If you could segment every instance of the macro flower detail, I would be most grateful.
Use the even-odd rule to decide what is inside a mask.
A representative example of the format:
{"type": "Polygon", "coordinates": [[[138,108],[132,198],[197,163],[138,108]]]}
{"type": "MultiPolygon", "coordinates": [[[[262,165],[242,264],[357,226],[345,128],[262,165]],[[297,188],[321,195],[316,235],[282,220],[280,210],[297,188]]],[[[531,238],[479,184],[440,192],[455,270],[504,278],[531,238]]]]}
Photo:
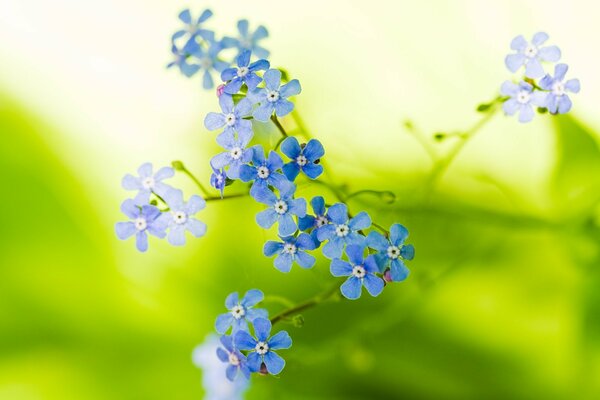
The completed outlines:
{"type": "Polygon", "coordinates": [[[199,70],[204,70],[203,79],[203,89],[210,89],[214,87],[214,82],[211,73],[213,71],[220,73],[225,69],[229,67],[229,63],[223,61],[218,58],[219,53],[224,49],[221,44],[212,41],[207,49],[201,46],[200,46],[191,53],[194,57],[198,59],[199,70]]]}
{"type": "Polygon", "coordinates": [[[298,80],[294,79],[281,86],[281,71],[276,69],[270,69],[264,73],[263,78],[265,82],[265,87],[249,92],[248,97],[256,103],[260,103],[259,107],[255,109],[253,116],[256,120],[264,122],[268,121],[274,110],[277,117],[282,117],[290,113],[294,109],[294,104],[288,98],[301,93],[301,87],[298,80]]]}
{"type": "Polygon", "coordinates": [[[247,182],[253,181],[250,193],[252,197],[256,197],[258,191],[267,189],[269,185],[281,190],[285,185],[289,185],[289,181],[282,174],[278,172],[283,167],[283,161],[278,153],[274,151],[269,152],[268,158],[265,158],[264,149],[262,146],[258,145],[252,147],[253,152],[252,165],[242,165],[240,169],[240,180],[247,182]]]}
{"type": "Polygon", "coordinates": [[[137,177],[127,173],[122,180],[122,187],[127,190],[136,190],[139,192],[135,197],[135,203],[139,205],[148,204],[151,193],[154,193],[161,197],[165,196],[168,191],[174,189],[161,181],[174,176],[174,170],[170,167],[163,167],[153,174],[153,167],[151,163],[144,163],[138,168],[137,172],[139,176],[137,177]]]}
{"type": "Polygon", "coordinates": [[[194,21],[188,8],[180,13],[178,17],[185,25],[184,29],[178,31],[173,34],[172,39],[173,42],[182,37],[186,37],[186,42],[184,46],[184,50],[186,49],[191,52],[197,49],[196,37],[199,36],[206,40],[211,42],[214,41],[214,32],[202,28],[202,23],[209,19],[213,15],[212,11],[207,9],[202,12],[198,19],[194,21]]]}
{"type": "Polygon", "coordinates": [[[124,240],[134,235],[136,236],[136,246],[139,251],[144,252],[148,249],[148,241],[147,232],[157,237],[162,238],[166,237],[166,224],[159,218],[161,214],[160,210],[156,207],[151,205],[145,204],[141,206],[137,205],[135,201],[131,199],[126,199],[121,206],[121,211],[132,221],[124,222],[118,222],[115,226],[116,233],[119,239],[124,240]]]}
{"type": "Polygon", "coordinates": [[[366,242],[369,247],[378,251],[375,257],[380,268],[380,272],[385,273],[387,266],[390,265],[390,274],[391,280],[396,282],[405,280],[408,276],[409,272],[408,268],[404,265],[403,260],[412,260],[414,257],[414,246],[403,244],[408,236],[408,231],[403,225],[395,224],[390,229],[390,235],[389,240],[380,233],[375,231],[370,232],[367,238],[366,242]]]}
{"type": "Polygon", "coordinates": [[[288,184],[278,191],[281,193],[279,198],[269,189],[256,190],[254,197],[256,201],[268,205],[269,208],[260,212],[256,216],[256,221],[263,229],[268,229],[277,222],[279,223],[278,230],[279,236],[286,237],[295,233],[297,229],[297,225],[293,217],[294,215],[300,218],[306,215],[306,202],[304,198],[293,199],[296,188],[293,184],[288,184]]]}
{"type": "Polygon", "coordinates": [[[292,341],[289,335],[286,331],[281,331],[270,337],[272,326],[270,320],[263,318],[258,318],[254,320],[253,325],[256,338],[252,336],[246,331],[238,331],[234,336],[234,342],[237,349],[250,351],[247,357],[248,365],[252,371],[260,371],[263,362],[269,374],[277,375],[282,371],[285,365],[285,361],[274,350],[289,349],[292,345],[292,341]]]}
{"type": "Polygon", "coordinates": [[[303,217],[298,220],[298,226],[300,231],[306,232],[311,231],[311,236],[317,245],[320,245],[320,242],[317,236],[317,232],[319,227],[326,225],[330,223],[329,219],[326,214],[325,199],[321,196],[315,196],[311,201],[311,206],[315,215],[307,215],[303,217]]]}
{"type": "Polygon", "coordinates": [[[268,36],[268,30],[262,25],[258,26],[254,32],[249,31],[249,24],[248,20],[244,19],[237,22],[237,28],[240,35],[236,38],[225,37],[223,41],[226,47],[236,47],[240,53],[249,50],[259,58],[267,58],[269,55],[269,51],[257,43],[268,36]]]}
{"type": "Polygon", "coordinates": [[[229,363],[226,369],[226,378],[233,382],[238,374],[239,372],[247,379],[249,379],[251,371],[247,364],[247,358],[238,350],[234,348],[233,339],[231,336],[224,335],[219,339],[224,348],[219,347],[216,351],[217,357],[223,362],[229,363]]]}
{"type": "Polygon", "coordinates": [[[212,131],[221,128],[225,128],[221,134],[231,133],[235,132],[248,134],[248,133],[252,134],[252,126],[251,121],[243,118],[250,115],[252,111],[252,103],[247,99],[240,100],[235,106],[232,96],[227,94],[224,94],[219,97],[219,101],[222,113],[210,112],[205,116],[204,124],[207,129],[212,131]]]}
{"type": "Polygon", "coordinates": [[[250,162],[253,156],[253,150],[246,148],[252,137],[252,131],[246,131],[238,132],[237,139],[232,131],[227,131],[217,137],[217,141],[226,151],[216,155],[211,160],[211,165],[213,169],[221,169],[228,166],[228,170],[226,171],[227,177],[238,180],[241,166],[250,162]]]}
{"type": "Polygon", "coordinates": [[[221,198],[223,198],[224,190],[225,187],[227,183],[226,173],[224,169],[216,169],[212,166],[213,172],[210,178],[210,183],[212,187],[220,191],[221,198]]]}
{"type": "Polygon", "coordinates": [[[528,122],[532,120],[535,114],[534,106],[539,107],[546,107],[547,93],[542,91],[534,90],[532,85],[522,80],[518,85],[509,81],[505,81],[502,85],[500,91],[502,95],[511,97],[503,103],[503,110],[508,115],[513,115],[518,112],[519,116],[518,120],[522,123],[528,122]]]}
{"type": "Polygon", "coordinates": [[[338,258],[332,260],[330,267],[331,274],[336,277],[348,276],[348,279],[341,285],[340,289],[343,296],[352,300],[358,299],[361,295],[363,285],[372,296],[377,296],[383,291],[384,285],[384,280],[375,274],[379,271],[374,255],[370,255],[364,258],[364,247],[356,245],[350,245],[345,249],[349,260],[348,262],[338,258]]]}
{"type": "Polygon", "coordinates": [[[163,223],[168,226],[169,230],[167,238],[169,243],[176,246],[182,246],[186,243],[185,234],[186,230],[197,238],[203,236],[206,232],[207,228],[206,224],[192,217],[197,213],[197,212],[205,208],[206,203],[202,197],[196,195],[191,196],[187,203],[183,200],[183,194],[181,190],[170,190],[165,197],[165,201],[169,207],[169,211],[163,213],[160,217],[163,223]]]}
{"type": "Polygon", "coordinates": [[[171,48],[171,51],[173,55],[173,61],[168,64],[166,68],[171,68],[177,66],[182,74],[188,78],[192,76],[197,73],[200,67],[195,64],[191,64],[187,63],[188,55],[186,52],[179,50],[177,46],[174,43],[171,48]]]}
{"type": "Polygon", "coordinates": [[[225,305],[229,312],[222,314],[218,316],[215,325],[216,331],[220,334],[226,334],[230,327],[232,328],[231,335],[239,330],[248,331],[248,322],[252,322],[258,317],[267,318],[267,310],[252,308],[264,299],[264,295],[261,290],[253,289],[246,292],[243,298],[239,301],[239,296],[237,292],[232,293],[226,298],[225,305]]]}
{"type": "Polygon", "coordinates": [[[548,93],[546,106],[551,114],[563,114],[568,112],[572,108],[572,103],[567,93],[578,93],[580,90],[580,83],[578,79],[570,79],[565,81],[565,76],[569,67],[565,64],[556,64],[553,77],[548,74],[540,80],[539,85],[542,89],[550,91],[548,93]]]}
{"type": "Polygon", "coordinates": [[[264,256],[271,257],[276,254],[278,254],[274,261],[274,266],[280,271],[285,273],[290,271],[294,261],[302,268],[309,268],[313,267],[316,261],[315,257],[307,253],[306,250],[314,250],[316,245],[310,235],[302,233],[297,237],[291,236],[282,238],[283,242],[269,241],[265,243],[263,250],[264,256]]]}
{"type": "Polygon", "coordinates": [[[221,79],[225,82],[227,82],[224,88],[224,92],[228,94],[235,94],[239,92],[243,84],[245,83],[249,91],[255,90],[258,85],[263,79],[256,74],[257,71],[269,70],[270,65],[269,61],[262,59],[250,64],[251,52],[247,50],[240,53],[236,60],[237,64],[237,68],[226,68],[221,74],[221,79]]]}
{"type": "Polygon", "coordinates": [[[511,43],[511,49],[516,51],[516,53],[507,55],[505,59],[505,63],[508,69],[513,73],[517,71],[520,67],[525,66],[525,76],[529,78],[536,79],[542,77],[545,73],[541,62],[555,62],[559,60],[561,56],[560,49],[556,46],[552,46],[540,47],[547,41],[549,37],[545,32],[538,32],[533,37],[530,43],[521,35],[514,38],[511,43]]]}
{"type": "Polygon", "coordinates": [[[323,249],[323,255],[331,259],[336,258],[341,258],[345,245],[356,245],[363,246],[365,242],[365,237],[358,232],[371,226],[371,220],[368,214],[364,211],[359,213],[353,218],[348,218],[348,209],[346,205],[342,203],[337,203],[328,208],[327,217],[332,223],[320,227],[317,231],[317,239],[322,242],[328,240],[323,249]]]}
{"type": "Polygon", "coordinates": [[[311,179],[316,179],[323,171],[323,166],[318,164],[321,157],[323,157],[325,152],[321,143],[317,139],[312,139],[305,145],[301,146],[295,137],[288,137],[281,143],[281,151],[293,161],[286,163],[283,167],[283,171],[285,175],[290,181],[294,181],[301,171],[311,179]]]}

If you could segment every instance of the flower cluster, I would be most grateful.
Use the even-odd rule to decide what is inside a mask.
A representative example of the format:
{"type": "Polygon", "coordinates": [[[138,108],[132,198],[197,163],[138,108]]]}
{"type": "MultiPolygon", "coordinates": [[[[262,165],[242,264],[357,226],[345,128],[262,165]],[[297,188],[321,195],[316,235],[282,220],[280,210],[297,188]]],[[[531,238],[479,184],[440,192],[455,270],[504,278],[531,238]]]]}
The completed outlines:
{"type": "Polygon", "coordinates": [[[510,47],[515,52],[506,56],[505,61],[506,66],[513,74],[524,68],[524,75],[518,82],[506,81],[501,85],[501,94],[506,97],[502,108],[507,115],[519,114],[518,120],[524,123],[532,120],[535,114],[535,106],[541,111],[548,111],[552,114],[565,114],[571,109],[572,103],[567,93],[578,93],[580,89],[579,79],[565,79],[568,67],[565,63],[555,64],[553,76],[546,72],[542,63],[549,62],[553,63],[559,61],[561,57],[561,50],[556,46],[543,46],[549,37],[545,32],[537,32],[529,43],[521,34],[512,40],[510,47]]]}

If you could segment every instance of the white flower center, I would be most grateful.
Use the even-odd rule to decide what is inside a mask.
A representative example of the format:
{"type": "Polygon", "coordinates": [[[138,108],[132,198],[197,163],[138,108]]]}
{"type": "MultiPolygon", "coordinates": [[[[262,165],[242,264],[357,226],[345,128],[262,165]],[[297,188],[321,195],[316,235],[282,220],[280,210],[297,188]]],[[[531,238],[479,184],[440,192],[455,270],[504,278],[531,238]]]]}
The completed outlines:
{"type": "Polygon", "coordinates": [[[345,224],[341,224],[336,226],[336,235],[339,237],[344,237],[348,235],[350,231],[349,227],[345,224]]]}
{"type": "Polygon", "coordinates": [[[225,116],[225,121],[227,126],[232,126],[235,124],[236,120],[236,118],[234,114],[232,113],[230,113],[225,116]]]}
{"type": "Polygon", "coordinates": [[[260,355],[264,355],[269,351],[269,347],[267,343],[263,342],[258,342],[255,347],[256,352],[260,355]]]}
{"type": "Polygon", "coordinates": [[[142,180],[142,186],[146,189],[151,189],[154,187],[155,183],[155,181],[153,177],[147,177],[142,180]]]}
{"type": "Polygon", "coordinates": [[[294,244],[290,243],[287,243],[284,245],[283,252],[288,254],[293,255],[297,252],[297,248],[294,244]]]}
{"type": "Polygon", "coordinates": [[[354,266],[352,271],[352,275],[360,279],[364,278],[364,277],[366,274],[365,268],[363,266],[359,265],[355,266],[354,266]]]}
{"type": "Polygon", "coordinates": [[[269,170],[268,168],[264,166],[261,166],[257,168],[257,173],[259,178],[264,179],[268,178],[270,174],[269,170]]]}
{"type": "Polygon", "coordinates": [[[230,151],[230,156],[235,160],[237,160],[241,158],[242,154],[242,150],[240,147],[236,147],[231,150],[230,151]]]}
{"type": "Polygon", "coordinates": [[[306,165],[308,161],[306,157],[303,155],[299,155],[296,159],[297,164],[301,167],[302,167],[306,165]]]}
{"type": "Polygon", "coordinates": [[[270,102],[276,102],[279,98],[279,92],[275,90],[276,91],[269,91],[267,94],[267,100],[270,102]]]}
{"type": "Polygon", "coordinates": [[[328,218],[325,216],[317,216],[316,221],[316,226],[319,227],[323,226],[328,224],[328,218]]]}
{"type": "Polygon", "coordinates": [[[240,361],[238,357],[234,353],[230,353],[229,356],[229,363],[234,366],[236,366],[240,365],[240,361]]]}
{"type": "Polygon", "coordinates": [[[249,68],[247,67],[239,67],[237,71],[237,76],[240,77],[245,77],[249,72],[249,68]]]}
{"type": "Polygon", "coordinates": [[[564,83],[559,81],[560,82],[555,82],[552,87],[552,93],[556,96],[563,96],[566,92],[564,83]]]}
{"type": "Polygon", "coordinates": [[[536,56],[538,52],[538,48],[537,47],[530,44],[525,48],[524,53],[527,57],[532,58],[536,56]]]}
{"type": "Polygon", "coordinates": [[[246,38],[242,38],[241,40],[240,38],[240,47],[244,48],[245,49],[249,49],[252,47],[252,43],[250,39],[246,38]]]}
{"type": "Polygon", "coordinates": [[[176,211],[172,213],[174,222],[177,224],[182,224],[186,222],[187,220],[187,214],[181,211],[176,211]]]}
{"type": "Polygon", "coordinates": [[[243,306],[238,304],[231,309],[231,313],[233,317],[237,320],[245,316],[245,310],[243,306]]]}
{"type": "Polygon", "coordinates": [[[387,256],[392,259],[397,259],[400,255],[400,249],[396,246],[392,246],[394,245],[387,247],[387,256]]]}
{"type": "Polygon", "coordinates": [[[276,212],[281,215],[286,213],[288,209],[288,207],[287,203],[282,200],[278,200],[273,206],[276,212]]]}
{"type": "Polygon", "coordinates": [[[521,104],[525,104],[529,103],[530,99],[530,95],[529,92],[525,91],[521,91],[517,94],[516,98],[517,102],[518,102],[521,104]]]}
{"type": "Polygon", "coordinates": [[[138,231],[142,231],[146,229],[147,227],[147,223],[146,219],[142,217],[138,217],[134,222],[135,226],[138,231]]]}
{"type": "Polygon", "coordinates": [[[208,57],[203,57],[200,61],[200,66],[205,70],[207,70],[211,68],[213,64],[212,60],[208,57]]]}

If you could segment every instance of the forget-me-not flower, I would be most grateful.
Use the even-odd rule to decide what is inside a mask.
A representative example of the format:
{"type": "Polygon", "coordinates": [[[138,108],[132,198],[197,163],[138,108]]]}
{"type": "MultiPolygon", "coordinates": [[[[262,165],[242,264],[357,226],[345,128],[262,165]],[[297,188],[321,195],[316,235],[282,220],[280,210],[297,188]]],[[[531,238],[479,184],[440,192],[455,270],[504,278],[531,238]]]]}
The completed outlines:
{"type": "Polygon", "coordinates": [[[539,107],[546,107],[547,93],[542,91],[533,91],[533,86],[527,82],[522,81],[518,84],[509,81],[505,81],[502,85],[500,91],[502,95],[511,97],[503,103],[503,110],[508,115],[513,115],[518,112],[519,116],[518,120],[523,123],[531,121],[535,114],[534,106],[539,107]]]}
{"type": "Polygon", "coordinates": [[[194,75],[198,71],[200,67],[195,64],[191,64],[187,62],[188,56],[186,52],[179,50],[175,44],[173,44],[171,50],[173,57],[173,61],[168,64],[166,68],[171,68],[177,66],[182,74],[188,78],[194,75]]]}
{"type": "Polygon", "coordinates": [[[315,215],[310,215],[308,214],[304,217],[300,218],[298,222],[298,226],[300,231],[309,232],[310,230],[311,236],[317,245],[320,245],[320,241],[317,236],[317,232],[319,227],[326,225],[330,223],[329,219],[326,214],[325,199],[321,196],[315,196],[311,201],[311,206],[315,215]]]}
{"type": "Polygon", "coordinates": [[[210,112],[205,116],[204,124],[207,129],[212,131],[224,127],[226,127],[221,134],[228,132],[252,132],[252,122],[249,120],[243,118],[251,115],[252,109],[252,105],[251,101],[245,98],[241,100],[235,106],[232,96],[227,94],[223,94],[218,98],[222,113],[210,112]]]}
{"type": "Polygon", "coordinates": [[[297,229],[293,216],[294,215],[300,218],[306,215],[306,202],[304,198],[293,199],[296,187],[290,183],[279,190],[280,194],[280,199],[270,190],[266,189],[256,190],[254,198],[259,202],[268,205],[269,208],[260,212],[256,216],[256,221],[263,229],[268,229],[277,222],[279,222],[278,230],[279,236],[286,237],[295,233],[297,229]]]}
{"type": "Polygon", "coordinates": [[[331,223],[321,226],[317,231],[317,239],[322,242],[328,240],[323,249],[323,254],[330,259],[336,258],[340,258],[346,245],[356,245],[363,246],[365,242],[365,237],[358,232],[371,226],[371,219],[365,211],[361,212],[351,219],[348,216],[348,209],[346,205],[342,203],[337,203],[328,208],[327,217],[331,223]]]}
{"type": "Polygon", "coordinates": [[[205,223],[193,218],[193,215],[205,207],[206,201],[201,197],[197,195],[192,195],[186,204],[183,198],[183,192],[180,190],[169,190],[164,198],[169,207],[169,211],[162,213],[161,218],[166,225],[168,225],[169,230],[167,238],[170,244],[177,246],[182,246],[186,243],[185,234],[186,230],[196,237],[201,237],[206,233],[207,227],[205,223]]]}
{"type": "Polygon", "coordinates": [[[293,236],[285,237],[281,238],[283,242],[271,241],[267,241],[264,246],[263,251],[265,256],[269,257],[278,254],[274,261],[274,266],[282,272],[286,273],[290,271],[294,260],[301,268],[309,268],[313,267],[316,261],[315,257],[307,253],[306,250],[314,250],[316,245],[310,235],[302,232],[297,238],[293,236]]]}
{"type": "Polygon", "coordinates": [[[224,190],[225,187],[227,183],[226,177],[226,173],[224,169],[216,169],[212,166],[213,172],[210,178],[210,183],[212,187],[220,191],[221,198],[223,198],[224,190]]]}
{"type": "Polygon", "coordinates": [[[283,172],[290,181],[294,181],[301,171],[305,173],[310,179],[316,179],[323,171],[323,166],[318,164],[319,160],[323,156],[325,152],[321,143],[315,139],[311,139],[305,146],[301,146],[295,137],[290,136],[281,143],[281,151],[293,161],[286,163],[283,167],[283,172]]]}
{"type": "Polygon", "coordinates": [[[217,141],[221,146],[227,150],[213,157],[210,162],[212,167],[216,169],[221,169],[228,165],[227,176],[232,179],[238,179],[241,166],[250,162],[253,156],[253,150],[247,146],[253,136],[252,131],[243,131],[238,133],[237,139],[232,131],[227,131],[217,137],[217,141]]]}
{"type": "Polygon", "coordinates": [[[260,106],[254,110],[253,116],[256,120],[264,122],[268,121],[274,110],[277,117],[282,117],[290,113],[294,109],[294,104],[287,98],[301,93],[301,87],[298,80],[294,79],[281,86],[281,71],[276,69],[270,69],[264,73],[263,78],[265,82],[265,87],[249,92],[248,97],[255,102],[259,102],[260,106]]]}
{"type": "Polygon", "coordinates": [[[225,334],[232,326],[232,335],[239,330],[248,331],[248,322],[252,322],[258,317],[267,318],[267,310],[252,308],[264,299],[264,293],[257,289],[253,289],[246,292],[243,298],[239,301],[239,296],[237,292],[232,293],[226,298],[225,305],[229,312],[218,316],[215,325],[216,331],[220,334],[225,334]]]}
{"type": "Polygon", "coordinates": [[[258,44],[259,41],[267,37],[268,37],[268,30],[260,24],[254,32],[250,32],[249,28],[249,24],[247,20],[243,19],[243,20],[238,21],[237,27],[240,35],[236,38],[225,37],[223,41],[226,47],[236,47],[241,54],[244,51],[249,50],[259,58],[267,58],[270,52],[258,44]]]}
{"type": "Polygon", "coordinates": [[[126,199],[121,206],[121,211],[133,221],[125,222],[118,222],[115,227],[116,233],[119,239],[124,240],[134,235],[136,236],[136,246],[139,251],[144,252],[148,249],[148,241],[147,232],[157,237],[162,238],[166,237],[166,224],[160,219],[161,211],[156,207],[151,205],[145,204],[141,206],[137,205],[135,201],[131,199],[126,199]]]}
{"type": "Polygon", "coordinates": [[[173,189],[172,187],[162,182],[163,180],[174,176],[174,170],[170,167],[164,167],[160,169],[154,174],[153,171],[153,167],[151,163],[144,163],[137,169],[138,177],[128,174],[125,175],[122,180],[122,187],[127,190],[137,190],[138,192],[135,198],[135,203],[139,205],[148,203],[151,193],[155,193],[159,196],[164,197],[168,191],[173,189]]]}
{"type": "Polygon", "coordinates": [[[505,59],[505,63],[508,69],[513,73],[517,71],[521,66],[525,66],[525,76],[529,78],[536,79],[542,77],[545,73],[541,63],[542,61],[554,62],[558,61],[561,56],[560,49],[556,46],[540,47],[547,41],[549,37],[545,32],[538,32],[533,37],[530,43],[521,35],[514,38],[511,43],[511,49],[516,51],[516,53],[507,55],[505,59]]]}
{"type": "Polygon", "coordinates": [[[548,74],[540,80],[539,85],[542,89],[549,91],[546,106],[551,114],[562,114],[566,113],[571,109],[572,103],[567,93],[578,93],[580,90],[580,83],[578,79],[572,79],[565,81],[565,76],[569,67],[565,64],[558,64],[555,66],[554,77],[548,74]]]}
{"type": "Polygon", "coordinates": [[[257,86],[263,79],[256,74],[257,71],[261,71],[269,69],[270,65],[269,61],[262,59],[254,62],[250,65],[251,52],[247,50],[240,53],[236,60],[237,64],[237,68],[226,68],[221,74],[221,79],[225,82],[227,82],[224,88],[224,92],[230,94],[235,94],[239,92],[243,84],[245,83],[249,91],[255,90],[257,86]]]}
{"type": "Polygon", "coordinates": [[[384,285],[384,280],[375,274],[379,271],[374,255],[370,255],[364,258],[364,247],[356,245],[350,245],[345,249],[348,256],[349,262],[337,258],[332,261],[330,267],[331,274],[336,277],[347,276],[349,277],[340,287],[342,295],[347,298],[352,300],[357,299],[361,296],[361,291],[363,285],[372,296],[377,296],[383,291],[384,285]]]}
{"type": "Polygon", "coordinates": [[[283,161],[280,155],[274,151],[269,152],[268,158],[265,158],[264,149],[260,144],[252,147],[253,152],[252,165],[245,164],[240,167],[240,180],[247,182],[253,181],[250,193],[252,197],[256,196],[257,191],[265,189],[272,186],[280,190],[285,185],[289,185],[289,181],[279,172],[283,165],[283,161]]]}
{"type": "Polygon", "coordinates": [[[211,42],[207,50],[200,46],[191,53],[194,57],[198,59],[200,69],[204,71],[203,78],[203,85],[204,89],[210,89],[214,87],[214,82],[211,73],[213,70],[219,73],[229,67],[229,63],[223,61],[218,58],[219,53],[223,50],[222,45],[216,42],[211,42]]]}
{"type": "Polygon", "coordinates": [[[173,42],[182,37],[186,37],[186,42],[184,46],[184,50],[190,52],[196,51],[198,47],[195,37],[199,36],[210,42],[214,42],[214,32],[206,29],[202,28],[202,23],[209,19],[213,14],[209,9],[204,10],[197,20],[194,21],[188,8],[179,14],[178,18],[185,24],[185,28],[174,33],[172,37],[173,42]]]}
{"type": "Polygon", "coordinates": [[[271,323],[268,319],[262,318],[256,318],[253,323],[256,339],[245,331],[239,331],[235,334],[234,339],[235,346],[240,350],[246,350],[250,351],[247,357],[248,365],[252,371],[260,371],[263,362],[268,373],[275,375],[279,374],[285,366],[285,361],[273,350],[287,349],[292,346],[292,341],[289,335],[286,331],[281,331],[269,338],[272,327],[271,323]]]}
{"type": "Polygon", "coordinates": [[[390,229],[390,235],[389,240],[380,233],[375,231],[370,232],[366,242],[369,247],[378,251],[375,257],[380,268],[380,272],[385,272],[386,267],[391,263],[390,272],[392,281],[401,281],[406,279],[409,273],[408,268],[404,265],[403,260],[412,260],[415,254],[413,245],[405,245],[404,243],[408,235],[408,231],[402,224],[394,224],[390,229]]]}
{"type": "Polygon", "coordinates": [[[219,347],[216,351],[217,357],[223,362],[229,363],[226,369],[226,376],[230,381],[234,381],[239,372],[247,379],[249,379],[251,371],[247,364],[247,358],[239,350],[235,349],[232,336],[222,335],[220,341],[224,348],[219,347]]]}

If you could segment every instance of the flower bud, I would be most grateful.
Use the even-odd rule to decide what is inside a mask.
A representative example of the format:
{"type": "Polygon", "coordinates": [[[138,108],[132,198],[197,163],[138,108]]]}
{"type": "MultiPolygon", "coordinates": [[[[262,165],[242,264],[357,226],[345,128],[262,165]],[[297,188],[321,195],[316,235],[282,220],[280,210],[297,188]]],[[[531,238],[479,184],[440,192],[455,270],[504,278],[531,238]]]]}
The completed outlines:
{"type": "Polygon", "coordinates": [[[217,97],[219,97],[223,94],[225,86],[225,84],[220,84],[216,89],[216,93],[217,97]]]}

